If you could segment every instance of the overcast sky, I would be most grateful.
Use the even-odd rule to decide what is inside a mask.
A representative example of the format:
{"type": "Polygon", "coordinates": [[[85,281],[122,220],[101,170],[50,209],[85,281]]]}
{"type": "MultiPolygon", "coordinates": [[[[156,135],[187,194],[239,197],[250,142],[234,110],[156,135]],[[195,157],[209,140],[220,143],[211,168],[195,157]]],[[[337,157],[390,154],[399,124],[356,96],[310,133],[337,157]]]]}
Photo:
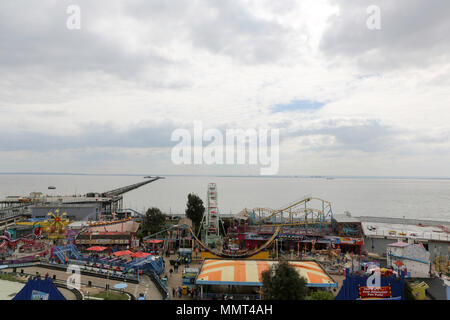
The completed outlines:
{"type": "Polygon", "coordinates": [[[175,142],[169,140],[175,128],[191,128],[195,120],[201,120],[206,128],[280,128],[280,175],[339,175],[450,176],[450,1],[446,0],[239,0],[129,0],[125,1],[57,0],[24,1],[20,0],[1,0],[0,8],[0,172],[26,171],[102,173],[209,174],[259,174],[259,166],[174,166],[170,157],[175,142]],[[81,10],[81,30],[71,30],[66,27],[68,5],[77,4],[81,10]],[[381,30],[370,30],[366,24],[370,4],[381,8],[381,30]]]}

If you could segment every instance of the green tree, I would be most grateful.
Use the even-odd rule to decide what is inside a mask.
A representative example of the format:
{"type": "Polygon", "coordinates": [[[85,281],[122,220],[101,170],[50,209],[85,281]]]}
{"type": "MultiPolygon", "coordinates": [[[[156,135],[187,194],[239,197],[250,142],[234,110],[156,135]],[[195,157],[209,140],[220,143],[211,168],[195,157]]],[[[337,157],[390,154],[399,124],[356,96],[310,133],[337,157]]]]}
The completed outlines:
{"type": "Polygon", "coordinates": [[[306,295],[307,288],[306,287],[306,280],[298,274],[294,267],[290,265],[285,261],[281,261],[280,263],[272,265],[270,269],[263,272],[262,275],[262,298],[265,300],[304,300],[306,295]]]}
{"type": "Polygon", "coordinates": [[[189,193],[188,197],[187,206],[185,211],[187,218],[188,218],[192,221],[195,233],[199,230],[201,220],[205,211],[205,206],[204,208],[203,202],[198,195],[189,193]]]}
{"type": "Polygon", "coordinates": [[[166,215],[162,213],[160,209],[154,207],[147,210],[145,217],[141,226],[141,233],[145,235],[149,234],[153,234],[163,230],[166,225],[166,215]]]}
{"type": "Polygon", "coordinates": [[[317,291],[317,292],[310,293],[312,294],[307,298],[310,300],[333,300],[335,299],[334,294],[328,291],[317,291]]]}
{"type": "Polygon", "coordinates": [[[404,292],[405,300],[416,300],[416,299],[413,293],[412,294],[412,289],[410,283],[408,282],[405,283],[404,292]]]}

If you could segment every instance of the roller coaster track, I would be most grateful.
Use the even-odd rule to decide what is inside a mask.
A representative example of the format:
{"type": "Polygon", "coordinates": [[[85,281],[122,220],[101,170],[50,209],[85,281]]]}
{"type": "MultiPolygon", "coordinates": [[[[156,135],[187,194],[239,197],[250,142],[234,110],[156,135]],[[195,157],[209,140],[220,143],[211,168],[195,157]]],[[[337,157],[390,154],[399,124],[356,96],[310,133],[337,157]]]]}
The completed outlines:
{"type": "Polygon", "coordinates": [[[3,248],[9,244],[11,245],[15,245],[20,242],[22,242],[28,244],[32,244],[36,241],[24,238],[20,238],[15,240],[11,239],[8,237],[4,236],[0,236],[0,241],[4,241],[0,244],[0,248],[3,248]]]}
{"type": "Polygon", "coordinates": [[[305,221],[301,222],[285,223],[267,224],[260,225],[258,226],[265,227],[270,227],[277,226],[281,227],[298,226],[318,225],[320,224],[327,225],[331,225],[331,222],[325,221],[316,221],[304,222],[305,221]]]}
{"type": "Polygon", "coordinates": [[[253,256],[260,252],[266,248],[278,237],[282,227],[282,226],[275,225],[276,228],[270,239],[269,239],[261,246],[251,251],[246,252],[241,254],[229,254],[221,252],[217,252],[204,244],[195,234],[191,227],[187,225],[181,225],[166,229],[157,233],[150,235],[143,239],[146,240],[175,228],[179,228],[187,230],[191,234],[193,238],[200,247],[205,250],[216,256],[223,258],[248,258],[253,256]]]}
{"type": "Polygon", "coordinates": [[[195,241],[205,250],[219,257],[224,258],[247,258],[251,257],[255,255],[263,250],[275,240],[278,236],[281,229],[281,226],[277,226],[277,228],[273,234],[270,239],[269,239],[261,246],[251,251],[246,252],[241,254],[228,254],[221,252],[217,252],[206,246],[203,242],[199,240],[190,227],[188,227],[188,229],[195,241]]]}
{"type": "MultiPolygon", "coordinates": [[[[318,198],[311,197],[307,197],[301,200],[296,201],[280,209],[275,210],[264,208],[257,208],[253,209],[254,211],[259,210],[265,211],[270,213],[270,215],[260,218],[259,224],[263,224],[272,218],[283,213],[288,210],[291,210],[287,213],[291,218],[294,214],[303,213],[312,213],[316,212],[317,213],[324,218],[324,213],[327,208],[331,211],[331,203],[325,200],[318,198]],[[313,200],[317,200],[322,202],[322,210],[317,209],[313,208],[295,208],[301,204],[305,204],[313,200]],[[290,209],[296,209],[293,211],[290,209]]],[[[311,222],[314,223],[319,223],[324,221],[311,222]]],[[[300,222],[297,224],[305,223],[309,223],[307,222],[300,222]]],[[[244,213],[248,216],[247,212],[244,213]]]]}
{"type": "Polygon", "coordinates": [[[195,234],[189,225],[184,225],[172,227],[151,235],[144,238],[146,240],[151,238],[157,235],[162,234],[174,228],[180,228],[188,230],[192,237],[201,248],[207,251],[216,256],[223,258],[248,258],[253,256],[265,249],[278,237],[281,231],[282,227],[294,226],[303,225],[309,225],[324,224],[328,225],[332,223],[319,220],[318,222],[301,222],[295,223],[275,224],[271,224],[261,225],[262,227],[265,226],[276,227],[275,231],[269,239],[261,246],[253,250],[240,254],[229,254],[215,251],[204,244],[195,234]]]}

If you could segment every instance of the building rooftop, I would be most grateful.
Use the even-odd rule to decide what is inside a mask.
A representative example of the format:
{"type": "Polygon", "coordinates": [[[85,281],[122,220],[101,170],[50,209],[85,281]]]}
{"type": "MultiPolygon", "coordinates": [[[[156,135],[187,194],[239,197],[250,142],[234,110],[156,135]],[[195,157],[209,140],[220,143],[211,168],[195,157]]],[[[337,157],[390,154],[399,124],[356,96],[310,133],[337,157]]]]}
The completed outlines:
{"type": "Polygon", "coordinates": [[[427,226],[439,226],[443,225],[449,227],[450,227],[450,220],[437,220],[419,219],[403,218],[371,216],[361,216],[356,218],[363,222],[371,222],[388,223],[392,224],[413,225],[419,225],[419,224],[427,226]]]}
{"type": "Polygon", "coordinates": [[[345,214],[334,214],[332,219],[339,223],[358,223],[362,221],[357,217],[353,217],[349,215],[345,214]]]}
{"type": "Polygon", "coordinates": [[[410,245],[409,243],[403,242],[398,242],[394,243],[388,244],[388,246],[399,247],[405,247],[410,245]]]}
{"type": "Polygon", "coordinates": [[[449,233],[445,226],[418,225],[408,224],[394,224],[387,222],[366,222],[362,221],[362,229],[365,236],[369,236],[391,237],[398,239],[398,238],[424,240],[450,241],[449,233]]]}
{"type": "MultiPolygon", "coordinates": [[[[262,286],[262,272],[269,269],[272,265],[279,262],[264,260],[231,260],[205,259],[203,263],[199,274],[196,280],[196,284],[213,285],[227,285],[250,286],[262,286]]],[[[288,263],[295,268],[300,275],[306,279],[308,287],[336,287],[337,283],[325,272],[319,264],[313,261],[289,261],[288,263]]]]}
{"type": "Polygon", "coordinates": [[[87,221],[77,221],[70,223],[68,226],[68,228],[72,228],[76,229],[84,227],[89,225],[87,221]]]}

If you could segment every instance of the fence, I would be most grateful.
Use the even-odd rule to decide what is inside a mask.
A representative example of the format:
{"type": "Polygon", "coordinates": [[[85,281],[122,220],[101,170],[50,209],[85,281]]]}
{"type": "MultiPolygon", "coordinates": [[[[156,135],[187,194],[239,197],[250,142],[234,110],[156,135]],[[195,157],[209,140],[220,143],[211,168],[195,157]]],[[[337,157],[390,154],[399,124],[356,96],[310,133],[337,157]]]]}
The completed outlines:
{"type": "Polygon", "coordinates": [[[260,300],[260,296],[257,294],[230,294],[210,293],[203,293],[203,300],[260,300]]]}
{"type": "Polygon", "coordinates": [[[39,262],[40,260],[36,258],[36,256],[43,257],[47,255],[48,253],[48,251],[44,251],[46,252],[37,253],[37,254],[24,257],[18,259],[14,259],[0,260],[0,264],[9,265],[25,263],[39,262]]]}
{"type": "MultiPolygon", "coordinates": [[[[77,300],[83,300],[83,294],[78,290],[74,288],[69,288],[67,285],[67,280],[59,279],[56,278],[56,275],[53,275],[52,279],[54,283],[57,287],[63,288],[73,292],[77,300]]],[[[90,287],[107,290],[119,293],[123,293],[127,294],[130,298],[130,300],[136,300],[133,294],[118,289],[112,288],[111,289],[107,283],[103,288],[103,286],[93,285],[90,281],[86,282],[88,283],[80,281],[80,285],[90,287]]],[[[31,274],[24,272],[24,268],[19,272],[0,272],[1,273],[19,275],[27,278],[32,277],[40,276],[40,274],[31,274]]],[[[28,267],[26,265],[22,267],[28,267]]]]}
{"type": "MultiPolygon", "coordinates": [[[[96,268],[83,265],[79,265],[80,267],[80,274],[90,276],[101,278],[122,281],[126,281],[132,283],[139,283],[139,278],[140,277],[126,274],[114,273],[107,271],[102,272],[101,269],[96,268]]],[[[66,270],[68,266],[64,265],[64,266],[58,264],[46,263],[40,262],[39,266],[49,269],[60,270],[66,270]]],[[[69,261],[72,263],[73,261],[69,261]]]]}
{"type": "Polygon", "coordinates": [[[153,282],[163,298],[163,300],[168,300],[170,299],[170,295],[169,291],[165,285],[163,283],[159,277],[160,276],[157,276],[155,272],[151,271],[146,271],[145,273],[151,280],[153,282]]]}

